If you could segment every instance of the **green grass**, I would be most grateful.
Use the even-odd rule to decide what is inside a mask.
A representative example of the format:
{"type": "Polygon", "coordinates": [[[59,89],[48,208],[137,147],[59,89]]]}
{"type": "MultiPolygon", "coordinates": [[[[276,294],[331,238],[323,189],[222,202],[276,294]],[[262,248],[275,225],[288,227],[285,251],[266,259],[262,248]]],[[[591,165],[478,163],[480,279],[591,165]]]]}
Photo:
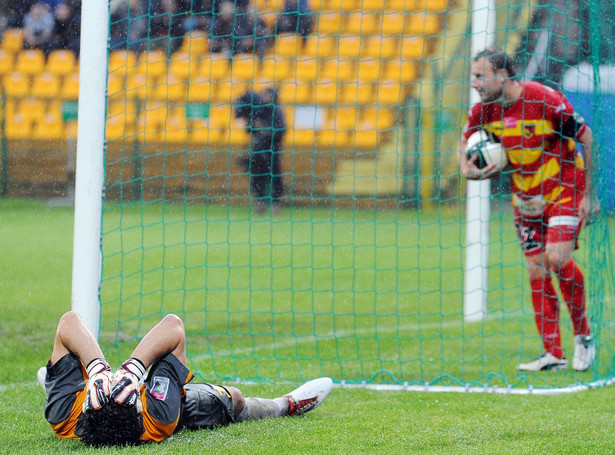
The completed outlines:
{"type": "MultiPolygon", "coordinates": [[[[182,432],[160,445],[123,449],[120,453],[344,453],[507,454],[530,453],[594,454],[612,453],[615,440],[612,430],[615,395],[609,387],[580,393],[551,396],[521,396],[486,394],[383,392],[361,389],[336,388],[324,406],[302,418],[247,422],[212,431],[182,432]]],[[[306,267],[328,269],[329,282],[319,279],[320,292],[308,288],[314,281],[296,275],[291,287],[284,277],[267,279],[274,292],[253,292],[258,306],[242,313],[252,324],[232,326],[235,332],[244,334],[249,346],[254,342],[263,359],[232,362],[222,353],[230,347],[221,326],[229,295],[250,296],[250,288],[236,290],[226,282],[218,291],[219,298],[212,311],[221,313],[207,328],[219,333],[205,338],[196,305],[159,300],[145,311],[153,318],[159,312],[178,309],[188,315],[187,326],[194,332],[189,340],[196,364],[205,376],[213,375],[199,342],[209,342],[221,376],[235,369],[263,367],[272,360],[268,347],[272,342],[271,326],[288,331],[289,310],[307,313],[314,308],[323,314],[307,327],[299,317],[295,330],[305,330],[305,343],[292,342],[290,363],[302,362],[304,376],[311,375],[311,346],[315,343],[326,357],[332,348],[343,358],[348,358],[348,374],[370,374],[377,365],[367,361],[365,371],[351,354],[364,353],[370,360],[369,341],[347,336],[352,343],[350,350],[327,335],[338,323],[343,334],[350,327],[378,329],[386,337],[380,348],[385,357],[392,351],[386,340],[389,314],[399,309],[409,315],[433,309],[434,314],[421,322],[453,319],[459,310],[446,307],[446,297],[454,299],[460,282],[431,282],[434,275],[423,275],[427,297],[410,310],[373,299],[389,278],[372,254],[367,263],[377,270],[375,280],[365,285],[372,298],[353,308],[343,298],[333,310],[325,305],[333,283],[349,287],[348,296],[355,296],[345,274],[337,275],[330,265],[334,262],[344,270],[346,257],[331,255],[332,244],[350,242],[342,230],[347,227],[361,243],[377,237],[373,212],[336,212],[340,226],[325,222],[331,211],[297,211],[291,215],[298,230],[293,231],[287,211],[274,223],[263,220],[247,223],[247,212],[238,209],[208,208],[207,217],[215,222],[203,223],[205,213],[190,208],[187,224],[176,221],[183,210],[180,206],[167,206],[164,219],[161,207],[126,209],[125,228],[135,222],[131,235],[142,236],[135,220],[146,219],[159,236],[167,223],[165,245],[198,245],[204,227],[214,250],[205,259],[217,265],[224,276],[225,260],[231,259],[240,266],[255,256],[235,249],[244,237],[244,250],[251,241],[268,251],[264,265],[277,264],[275,249],[291,249],[291,243],[304,247],[311,240],[323,251],[329,250],[329,262],[319,263],[319,257],[297,257],[306,267]],[[302,290],[286,305],[275,300],[281,295],[291,295],[289,288],[302,290]],[[263,311],[273,307],[277,316],[268,322],[263,311]],[[274,225],[285,235],[268,236],[274,225]],[[353,309],[366,316],[354,319],[348,314],[353,309]],[[233,242],[226,241],[223,233],[233,231],[233,242]],[[302,306],[313,297],[318,301],[306,309],[302,306]],[[276,248],[266,244],[274,237],[276,248]],[[440,296],[436,291],[439,285],[445,290],[440,296]],[[230,215],[238,223],[225,222],[230,215]],[[320,222],[310,227],[310,218],[320,222]]],[[[114,450],[87,450],[79,442],[57,440],[43,417],[44,394],[35,382],[35,373],[50,355],[57,320],[70,306],[70,290],[73,218],[71,208],[48,207],[46,202],[0,199],[0,441],[0,453],[118,453],[114,450]]],[[[452,323],[435,339],[430,329],[420,332],[426,341],[413,355],[437,355],[449,360],[434,367],[472,375],[459,367],[459,346],[470,356],[475,348],[498,357],[476,367],[479,372],[500,361],[502,353],[519,351],[519,340],[536,350],[534,328],[526,323],[529,312],[507,298],[523,291],[500,287],[491,303],[496,313],[514,312],[510,322],[503,316],[490,320],[484,330],[508,336],[481,337],[482,331],[468,327],[459,333],[452,323]]],[[[408,227],[392,212],[383,214],[383,225],[390,230],[379,242],[386,244],[390,235],[406,242],[408,252],[421,241],[427,252],[397,261],[404,272],[419,264],[434,264],[442,269],[434,276],[449,278],[460,265],[452,258],[463,238],[454,213],[402,212],[408,227]],[[417,229],[415,238],[409,238],[407,229],[417,229]],[[437,238],[430,238],[430,226],[437,238]],[[416,227],[418,217],[424,227],[416,227]]],[[[289,385],[262,383],[240,385],[247,395],[272,397],[288,391],[289,385]]],[[[492,249],[492,258],[510,266],[510,273],[522,281],[518,255],[507,248],[492,249]]],[[[125,333],[125,343],[111,347],[116,338],[109,321],[102,338],[110,357],[134,346],[135,340],[125,333]]],[[[179,260],[172,253],[167,266],[143,282],[152,287],[160,276],[173,282],[173,261],[179,260]]],[[[144,293],[132,290],[133,283],[120,283],[117,288],[140,302],[144,293]]],[[[507,220],[494,228],[505,243],[511,239],[507,220]]],[[[519,357],[512,357],[497,368],[503,371],[513,370],[519,357]]],[[[196,271],[205,262],[187,249],[196,271]]],[[[327,372],[340,367],[335,358],[321,367],[327,372]]],[[[396,370],[411,377],[419,364],[410,362],[408,371],[396,370]]],[[[419,340],[404,334],[409,350],[419,340]]],[[[561,375],[564,384],[577,380],[578,376],[561,375]]],[[[104,229],[111,230],[115,216],[112,212],[104,229]]],[[[247,282],[257,290],[266,288],[261,282],[247,282]]],[[[493,281],[508,268],[495,268],[493,281]]],[[[125,260],[127,268],[138,274],[139,268],[125,260]]],[[[278,355],[288,347],[281,336],[278,355]]],[[[550,380],[559,375],[538,375],[538,380],[550,380]]],[[[128,304],[108,303],[117,309],[128,304]]],[[[206,283],[213,288],[218,277],[206,283]]],[[[143,264],[157,262],[154,257],[143,264]]],[[[386,368],[396,368],[393,361],[386,368]]]]}

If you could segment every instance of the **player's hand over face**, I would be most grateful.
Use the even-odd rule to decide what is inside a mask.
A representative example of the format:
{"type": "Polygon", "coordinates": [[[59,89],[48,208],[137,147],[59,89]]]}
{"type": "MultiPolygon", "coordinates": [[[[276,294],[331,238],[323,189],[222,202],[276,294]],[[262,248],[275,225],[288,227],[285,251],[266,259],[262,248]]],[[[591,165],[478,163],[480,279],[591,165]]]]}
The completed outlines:
{"type": "Polygon", "coordinates": [[[109,364],[102,359],[95,359],[87,366],[88,378],[86,398],[83,407],[84,411],[91,409],[96,410],[100,409],[108,400],[111,393],[111,386],[113,378],[109,364]]]}
{"type": "Polygon", "coordinates": [[[122,364],[117,372],[113,375],[112,389],[110,397],[119,404],[132,405],[140,403],[140,387],[139,383],[145,372],[145,368],[140,361],[131,358],[122,364]]]}

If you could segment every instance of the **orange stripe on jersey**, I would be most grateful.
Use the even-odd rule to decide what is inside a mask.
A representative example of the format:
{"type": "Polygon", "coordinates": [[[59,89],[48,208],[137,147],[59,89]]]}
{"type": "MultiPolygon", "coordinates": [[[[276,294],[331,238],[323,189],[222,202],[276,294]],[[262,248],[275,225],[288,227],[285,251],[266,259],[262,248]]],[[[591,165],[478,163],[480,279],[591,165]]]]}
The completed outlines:
{"type": "Polygon", "coordinates": [[[76,394],[76,398],[68,418],[57,424],[50,424],[54,432],[58,437],[63,439],[67,438],[76,439],[80,439],[75,433],[77,422],[82,412],[83,404],[84,404],[87,392],[87,386],[76,394]]]}
{"type": "Polygon", "coordinates": [[[558,161],[555,157],[549,160],[541,167],[532,174],[522,175],[522,173],[518,172],[511,174],[511,179],[516,189],[526,193],[535,188],[539,187],[547,180],[559,175],[561,169],[558,161]]]}

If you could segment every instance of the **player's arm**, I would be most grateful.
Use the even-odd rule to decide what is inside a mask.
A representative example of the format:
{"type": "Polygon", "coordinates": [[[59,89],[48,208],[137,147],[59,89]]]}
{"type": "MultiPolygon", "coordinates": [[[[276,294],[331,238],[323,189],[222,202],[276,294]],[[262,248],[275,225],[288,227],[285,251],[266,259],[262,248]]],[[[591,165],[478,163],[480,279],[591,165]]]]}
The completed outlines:
{"type": "Polygon", "coordinates": [[[461,175],[467,179],[476,180],[484,179],[498,169],[499,169],[497,163],[494,163],[483,168],[479,169],[476,164],[477,159],[477,155],[468,158],[466,150],[467,139],[463,133],[457,146],[457,156],[461,175]]]}
{"type": "Polygon", "coordinates": [[[186,342],[183,321],[175,315],[167,315],[153,328],[147,333],[132,353],[130,358],[124,362],[114,376],[110,397],[118,403],[130,405],[136,404],[139,409],[139,402],[140,391],[139,384],[147,369],[157,360],[168,354],[174,354],[184,366],[186,362],[186,342]]]}
{"type": "Polygon", "coordinates": [[[592,200],[593,183],[592,179],[595,171],[595,161],[593,145],[593,133],[591,129],[587,124],[585,128],[577,138],[578,142],[583,146],[583,155],[586,172],[585,173],[585,194],[579,208],[581,216],[583,216],[588,223],[595,216],[599,214],[600,210],[600,203],[596,200],[592,200]]]}

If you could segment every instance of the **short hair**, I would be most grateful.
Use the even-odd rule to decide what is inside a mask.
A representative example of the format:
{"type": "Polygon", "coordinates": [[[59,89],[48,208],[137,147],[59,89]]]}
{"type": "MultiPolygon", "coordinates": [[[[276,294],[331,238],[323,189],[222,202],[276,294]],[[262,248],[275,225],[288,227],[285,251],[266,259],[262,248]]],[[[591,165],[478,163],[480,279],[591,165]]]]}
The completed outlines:
{"type": "Polygon", "coordinates": [[[137,412],[137,407],[118,404],[114,400],[110,400],[97,410],[89,409],[82,414],[81,423],[81,439],[84,444],[96,447],[137,445],[141,443],[141,436],[144,432],[141,414],[137,412]]]}
{"type": "Polygon", "coordinates": [[[507,72],[509,78],[515,77],[517,74],[514,65],[513,58],[508,55],[503,49],[496,47],[489,47],[476,54],[473,59],[475,61],[483,57],[491,63],[494,72],[503,69],[507,72]]]}

